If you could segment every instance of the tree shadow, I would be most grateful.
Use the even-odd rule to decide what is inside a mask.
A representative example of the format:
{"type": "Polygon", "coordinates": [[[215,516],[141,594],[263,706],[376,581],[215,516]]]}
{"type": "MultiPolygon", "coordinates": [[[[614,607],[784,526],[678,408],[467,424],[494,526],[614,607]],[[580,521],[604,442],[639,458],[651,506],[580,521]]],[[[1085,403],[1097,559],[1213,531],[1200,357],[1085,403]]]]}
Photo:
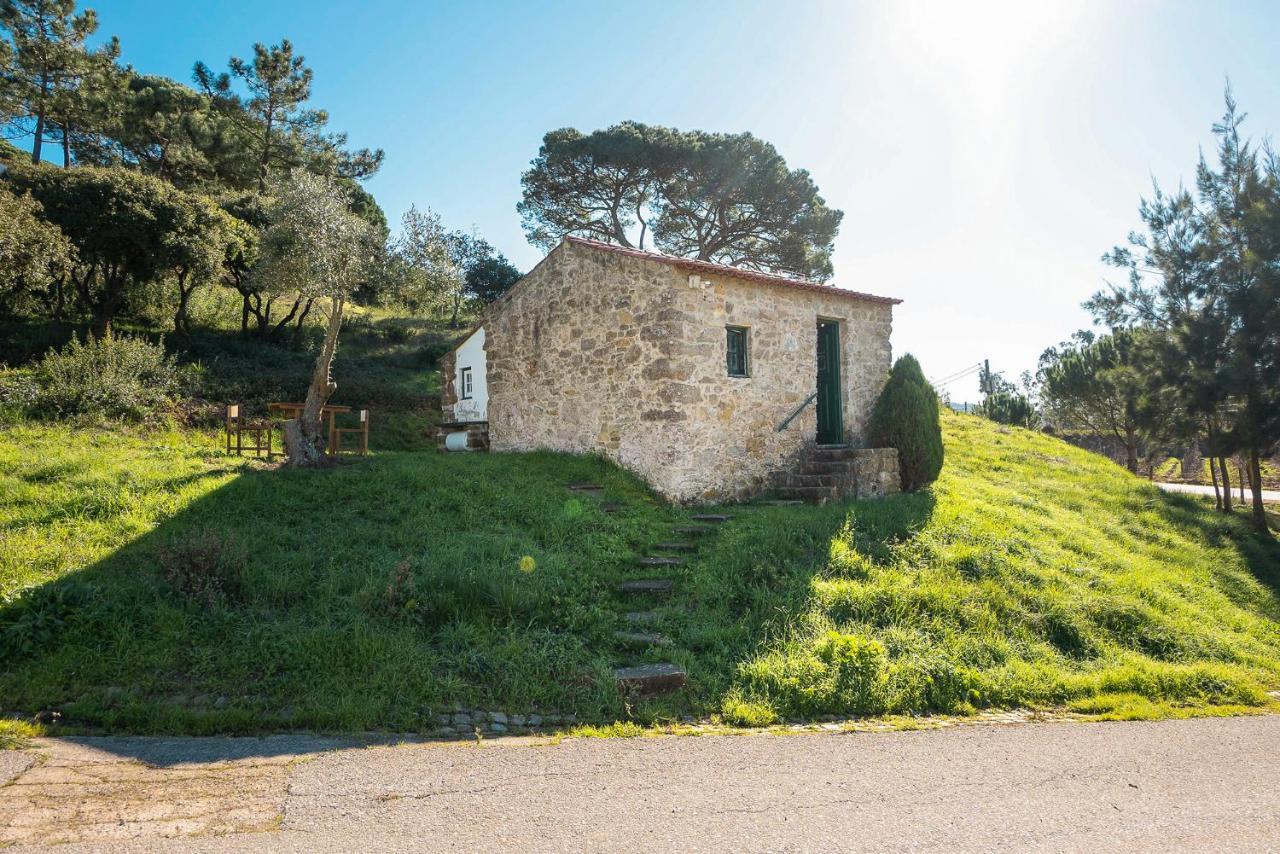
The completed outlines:
{"type": "MultiPolygon", "coordinates": [[[[1253,529],[1245,515],[1239,512],[1228,515],[1212,509],[1212,497],[1170,492],[1153,488],[1153,493],[1145,496],[1143,509],[1151,509],[1176,528],[1194,537],[1201,538],[1216,548],[1230,549],[1241,557],[1253,578],[1260,583],[1272,594],[1270,616],[1280,620],[1280,541],[1274,536],[1264,536],[1253,529]]],[[[1258,598],[1255,591],[1234,573],[1224,571],[1212,565],[1210,569],[1216,581],[1232,601],[1243,606],[1258,607],[1258,598]]]]}
{"type": "Polygon", "coordinates": [[[754,508],[746,511],[727,506],[723,511],[735,517],[695,561],[679,604],[678,638],[700,658],[697,669],[706,681],[697,687],[711,712],[716,710],[739,668],[765,651],[776,638],[790,630],[813,606],[813,582],[826,576],[833,561],[833,543],[851,544],[857,555],[875,565],[891,562],[895,551],[907,545],[929,524],[937,502],[931,489],[915,493],[820,506],[754,508]]]}
{"type": "MultiPolygon", "coordinates": [[[[625,496],[643,489],[634,478],[591,458],[387,453],[352,459],[324,472],[249,467],[110,554],[0,606],[0,713],[60,721],[54,731],[225,736],[283,731],[437,733],[440,713],[460,701],[470,708],[546,714],[559,710],[602,710],[618,700],[598,684],[581,684],[581,672],[594,668],[609,631],[590,604],[608,594],[590,556],[627,553],[629,537],[671,511],[645,501],[615,517],[573,501],[564,484],[598,479],[625,496]],[[167,578],[167,556],[185,544],[187,579],[167,578]],[[391,587],[402,563],[419,581],[403,598],[391,587]],[[534,555],[537,571],[524,574],[519,567],[523,556],[534,555]]],[[[228,743],[227,750],[273,752],[281,742],[252,739],[228,743]]]]}

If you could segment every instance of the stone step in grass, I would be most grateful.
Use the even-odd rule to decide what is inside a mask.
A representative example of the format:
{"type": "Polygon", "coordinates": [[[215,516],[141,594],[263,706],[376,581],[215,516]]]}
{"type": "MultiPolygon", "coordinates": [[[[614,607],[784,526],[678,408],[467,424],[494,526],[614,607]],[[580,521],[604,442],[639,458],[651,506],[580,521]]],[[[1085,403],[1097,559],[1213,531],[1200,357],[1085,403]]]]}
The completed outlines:
{"type": "Polygon", "coordinates": [[[624,645],[644,647],[660,647],[669,646],[671,641],[662,634],[656,633],[622,631],[616,631],[614,635],[615,640],[624,645]]]}
{"type": "Polygon", "coordinates": [[[717,524],[729,521],[733,517],[723,514],[701,514],[690,517],[694,521],[717,524]]]}
{"type": "Polygon", "coordinates": [[[613,514],[623,509],[624,505],[617,502],[605,502],[600,505],[601,511],[607,514],[613,514]]]}
{"type": "Polygon", "coordinates": [[[684,686],[687,674],[677,665],[670,663],[659,663],[619,668],[614,671],[614,678],[620,692],[627,695],[643,697],[651,697],[672,692],[684,686]]]}
{"type": "Polygon", "coordinates": [[[583,482],[569,484],[568,488],[573,491],[603,491],[604,487],[599,484],[583,482]]]}
{"type": "Polygon", "coordinates": [[[805,501],[807,503],[822,504],[839,499],[838,488],[829,486],[794,486],[785,488],[784,493],[793,498],[805,501]]]}
{"type": "Polygon", "coordinates": [[[669,579],[637,579],[620,582],[615,589],[621,594],[640,595],[669,596],[673,592],[674,582],[669,579]]]}
{"type": "Polygon", "coordinates": [[[687,526],[674,528],[674,532],[681,535],[700,537],[711,533],[712,529],[704,524],[697,526],[687,526]]]}
{"type": "Polygon", "coordinates": [[[678,566],[684,563],[684,558],[665,556],[647,556],[639,559],[639,564],[643,566],[678,566]]]}
{"type": "Polygon", "coordinates": [[[803,505],[803,501],[796,499],[770,499],[755,502],[756,505],[769,507],[790,506],[794,506],[803,505]]]}
{"type": "Polygon", "coordinates": [[[635,612],[628,612],[623,614],[623,619],[627,624],[636,626],[653,625],[657,623],[661,620],[661,614],[655,611],[637,611],[635,612]]]}
{"type": "Polygon", "coordinates": [[[697,544],[689,542],[676,542],[661,542],[654,545],[654,549],[663,551],[686,552],[691,552],[697,549],[697,544]]]}

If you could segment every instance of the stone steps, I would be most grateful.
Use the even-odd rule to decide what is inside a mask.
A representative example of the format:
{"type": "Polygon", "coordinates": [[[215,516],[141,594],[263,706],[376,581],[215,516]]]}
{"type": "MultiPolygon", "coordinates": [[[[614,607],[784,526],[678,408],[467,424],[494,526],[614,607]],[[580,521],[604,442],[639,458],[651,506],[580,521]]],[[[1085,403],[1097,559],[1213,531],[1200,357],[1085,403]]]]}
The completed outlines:
{"type": "Polygon", "coordinates": [[[653,625],[657,623],[662,619],[661,614],[655,611],[638,611],[634,612],[628,612],[623,614],[623,620],[630,625],[653,625]]]}
{"type": "Polygon", "coordinates": [[[810,474],[792,473],[787,475],[784,486],[789,487],[838,487],[843,480],[840,476],[833,474],[810,474]]]}
{"type": "Polygon", "coordinates": [[[793,506],[802,505],[804,502],[798,499],[767,499],[754,502],[756,506],[772,507],[793,506]]]}
{"type": "Polygon", "coordinates": [[[685,563],[684,558],[669,556],[647,556],[639,559],[638,562],[641,566],[654,567],[679,566],[685,563]]]}
{"type": "Polygon", "coordinates": [[[717,524],[723,523],[731,520],[731,516],[723,514],[699,514],[689,517],[694,521],[717,524]]]}
{"type": "Polygon", "coordinates": [[[778,490],[779,494],[785,497],[811,503],[821,504],[830,501],[835,501],[839,499],[839,488],[834,486],[787,486],[778,490]]]}
{"type": "Polygon", "coordinates": [[[690,552],[694,551],[698,548],[696,544],[687,542],[660,542],[653,546],[654,549],[663,551],[686,552],[690,552]]]}
{"type": "Polygon", "coordinates": [[[701,537],[711,533],[713,529],[705,525],[693,526],[677,527],[673,529],[675,533],[687,536],[694,536],[701,537]]]}
{"type": "Polygon", "coordinates": [[[818,446],[806,450],[806,456],[809,460],[817,462],[842,461],[855,459],[857,455],[856,449],[846,446],[818,446]]]}
{"type": "Polygon", "coordinates": [[[663,597],[670,596],[674,589],[674,583],[671,579],[652,578],[648,579],[637,579],[620,582],[616,587],[618,593],[626,595],[650,595],[663,597]]]}
{"type": "Polygon", "coordinates": [[[568,485],[568,489],[575,491],[603,491],[604,489],[603,485],[586,482],[580,482],[578,483],[573,483],[568,485]]]}
{"type": "Polygon", "coordinates": [[[672,692],[684,686],[686,679],[686,672],[674,663],[659,663],[617,668],[614,672],[614,678],[619,691],[627,696],[650,697],[672,692]]]}
{"type": "Polygon", "coordinates": [[[837,475],[848,476],[856,472],[856,462],[852,460],[824,461],[804,460],[796,466],[796,473],[803,474],[830,475],[837,475]]]}
{"type": "Polygon", "coordinates": [[[615,640],[623,645],[645,647],[665,647],[671,644],[671,640],[659,633],[645,632],[617,631],[614,635],[615,640]]]}

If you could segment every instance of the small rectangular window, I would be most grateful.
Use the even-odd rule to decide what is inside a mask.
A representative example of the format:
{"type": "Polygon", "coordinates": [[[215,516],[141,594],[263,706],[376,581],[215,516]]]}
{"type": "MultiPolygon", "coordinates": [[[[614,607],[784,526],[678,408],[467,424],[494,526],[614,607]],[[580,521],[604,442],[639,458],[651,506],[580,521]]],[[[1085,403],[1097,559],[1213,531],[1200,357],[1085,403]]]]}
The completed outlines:
{"type": "Polygon", "coordinates": [[[725,329],[727,333],[727,372],[730,377],[749,377],[748,328],[731,326],[725,329]]]}
{"type": "Polygon", "coordinates": [[[473,385],[472,380],[472,369],[468,367],[461,368],[459,385],[460,387],[460,399],[470,399],[472,396],[473,385]]]}

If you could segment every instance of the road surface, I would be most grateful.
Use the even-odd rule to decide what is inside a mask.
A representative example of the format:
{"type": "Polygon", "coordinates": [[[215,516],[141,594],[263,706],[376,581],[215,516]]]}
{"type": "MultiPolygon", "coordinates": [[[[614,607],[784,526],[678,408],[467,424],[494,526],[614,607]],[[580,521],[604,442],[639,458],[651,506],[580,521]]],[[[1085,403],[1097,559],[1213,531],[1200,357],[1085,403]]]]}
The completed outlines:
{"type": "Polygon", "coordinates": [[[80,840],[62,850],[273,851],[675,851],[1046,850],[1063,851],[1280,850],[1280,761],[1280,716],[1266,716],[1145,723],[1045,723],[961,726],[929,731],[563,740],[560,744],[508,741],[364,747],[294,735],[263,739],[116,739],[41,741],[36,752],[0,754],[0,842],[18,843],[16,850],[55,839],[80,840]]]}
{"type": "MultiPolygon", "coordinates": [[[[1167,491],[1210,496],[1214,496],[1214,488],[1210,485],[1155,482],[1156,486],[1167,491]]],[[[1264,502],[1273,503],[1280,503],[1280,490],[1267,490],[1263,489],[1262,495],[1264,502]]],[[[1239,485],[1233,483],[1232,490],[1233,497],[1239,499],[1239,485]]],[[[1245,493],[1245,499],[1246,503],[1253,501],[1250,489],[1246,486],[1245,493]]]]}

